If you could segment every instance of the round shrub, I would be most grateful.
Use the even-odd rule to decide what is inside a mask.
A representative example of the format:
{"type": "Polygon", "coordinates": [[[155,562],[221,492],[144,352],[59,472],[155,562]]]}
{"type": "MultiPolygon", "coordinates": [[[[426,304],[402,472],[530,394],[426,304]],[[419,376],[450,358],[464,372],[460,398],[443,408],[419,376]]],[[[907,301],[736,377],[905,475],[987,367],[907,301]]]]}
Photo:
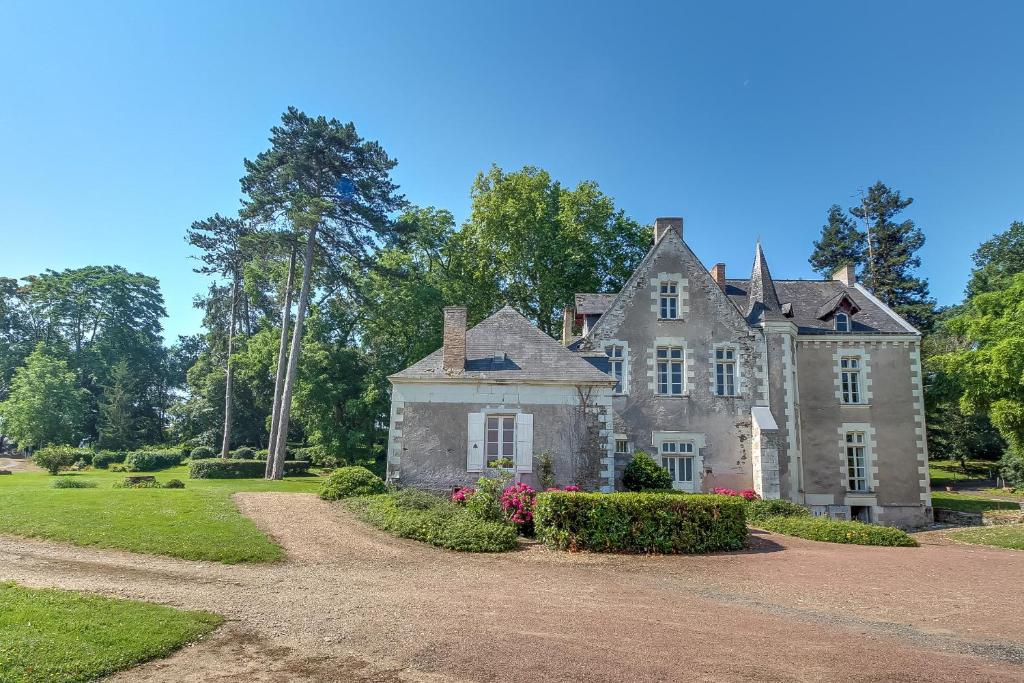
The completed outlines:
{"type": "Polygon", "coordinates": [[[319,496],[325,500],[336,500],[350,497],[380,494],[386,492],[386,485],[381,479],[364,467],[358,466],[337,468],[327,477],[321,486],[319,496]]]}
{"type": "Polygon", "coordinates": [[[624,470],[623,479],[623,485],[629,491],[644,491],[668,489],[672,489],[672,478],[670,473],[645,452],[637,450],[624,470]]]}
{"type": "Polygon", "coordinates": [[[749,502],[747,506],[747,518],[749,522],[754,523],[761,522],[772,517],[810,517],[810,509],[789,501],[780,499],[763,499],[749,502]]]}
{"type": "Polygon", "coordinates": [[[465,497],[465,508],[481,520],[489,522],[505,522],[506,518],[502,505],[502,498],[503,488],[502,482],[495,478],[483,477],[477,481],[477,485],[473,494],[465,497]]]}
{"type": "Polygon", "coordinates": [[[247,446],[242,446],[231,452],[231,457],[238,459],[255,459],[256,455],[255,449],[247,446]]]}
{"type": "Polygon", "coordinates": [[[116,451],[100,451],[92,456],[92,466],[97,469],[105,469],[112,464],[117,463],[123,463],[128,453],[116,451]]]}
{"type": "Polygon", "coordinates": [[[45,469],[52,475],[56,475],[60,469],[70,467],[85,456],[85,451],[68,446],[47,446],[36,451],[32,456],[32,460],[39,466],[45,469]]]}
{"type": "Polygon", "coordinates": [[[53,480],[52,488],[61,489],[71,489],[94,488],[98,485],[94,482],[73,477],[64,476],[53,480]]]}
{"type": "Polygon", "coordinates": [[[199,446],[191,450],[191,458],[196,459],[212,458],[216,455],[213,449],[207,446],[199,446]]]}
{"type": "Polygon", "coordinates": [[[181,480],[177,479],[171,479],[162,485],[162,488],[169,489],[181,489],[185,488],[185,484],[181,480]]]}

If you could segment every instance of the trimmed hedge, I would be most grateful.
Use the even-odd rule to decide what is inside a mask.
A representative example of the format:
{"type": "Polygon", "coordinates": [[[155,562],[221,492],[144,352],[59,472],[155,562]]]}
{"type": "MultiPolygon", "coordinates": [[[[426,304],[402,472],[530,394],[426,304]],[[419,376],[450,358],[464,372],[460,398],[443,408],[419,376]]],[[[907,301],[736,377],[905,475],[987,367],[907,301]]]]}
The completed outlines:
{"type": "Polygon", "coordinates": [[[127,455],[124,461],[125,470],[131,472],[148,472],[160,470],[179,465],[183,459],[182,451],[135,451],[127,455]]]}
{"type": "MultiPolygon", "coordinates": [[[[266,461],[235,459],[209,458],[209,459],[192,460],[189,469],[189,478],[196,479],[222,479],[263,478],[265,475],[266,461]]],[[[308,461],[285,461],[284,466],[284,474],[291,476],[307,473],[310,465],[308,461]]]]}
{"type": "Polygon", "coordinates": [[[191,449],[191,458],[196,459],[200,459],[211,458],[217,455],[213,448],[206,446],[199,446],[191,449]]]}
{"type": "Polygon", "coordinates": [[[256,450],[251,447],[243,446],[236,449],[230,453],[231,457],[237,459],[256,459],[256,450]]]}
{"type": "Polygon", "coordinates": [[[809,517],[811,512],[808,508],[783,499],[762,499],[749,502],[747,508],[747,520],[751,523],[755,523],[771,517],[809,517]]]}
{"type": "Polygon", "coordinates": [[[386,485],[382,480],[366,468],[359,466],[352,466],[335,469],[322,483],[319,494],[320,498],[327,500],[338,500],[342,498],[380,494],[386,492],[386,485]]]}
{"type": "Polygon", "coordinates": [[[97,488],[97,484],[94,482],[80,479],[76,477],[65,477],[67,476],[55,478],[51,484],[52,488],[63,489],[97,488]]]}
{"type": "Polygon", "coordinates": [[[99,451],[92,456],[92,466],[97,469],[105,469],[110,465],[116,463],[123,463],[127,457],[127,453],[122,451],[99,451]]]}
{"type": "Polygon", "coordinates": [[[660,493],[611,493],[545,492],[538,495],[535,515],[536,535],[551,547],[570,551],[584,550],[604,552],[651,553],[699,553],[742,548],[747,537],[744,500],[735,497],[716,495],[676,495],[660,493]]]}
{"type": "Polygon", "coordinates": [[[452,550],[470,552],[504,552],[517,547],[518,532],[514,525],[504,522],[488,522],[481,520],[466,509],[436,495],[410,489],[405,489],[397,492],[349,499],[346,503],[360,518],[390,534],[403,538],[409,538],[452,550]]]}
{"type": "Polygon", "coordinates": [[[92,456],[91,452],[85,449],[79,449],[71,446],[63,445],[59,446],[48,446],[35,451],[32,455],[32,459],[35,464],[47,470],[50,474],[55,475],[63,468],[69,468],[80,460],[89,461],[92,456]]]}
{"type": "Polygon", "coordinates": [[[901,529],[853,521],[838,520],[825,517],[805,517],[801,516],[783,517],[777,516],[763,519],[757,522],[756,527],[772,532],[811,540],[835,543],[864,545],[914,547],[918,546],[917,541],[901,529]]]}

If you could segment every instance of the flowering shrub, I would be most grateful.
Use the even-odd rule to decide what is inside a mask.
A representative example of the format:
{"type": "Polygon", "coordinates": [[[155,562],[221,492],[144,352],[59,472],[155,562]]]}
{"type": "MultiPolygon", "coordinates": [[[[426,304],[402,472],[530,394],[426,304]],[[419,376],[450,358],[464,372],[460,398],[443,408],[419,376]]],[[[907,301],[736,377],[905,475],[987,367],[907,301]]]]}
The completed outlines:
{"type": "Polygon", "coordinates": [[[461,505],[465,505],[467,498],[473,495],[477,491],[472,487],[456,487],[451,496],[451,501],[461,505]]]}
{"type": "Polygon", "coordinates": [[[713,488],[713,493],[721,495],[735,496],[742,497],[748,501],[758,500],[760,497],[754,490],[750,489],[736,490],[720,487],[713,488]]]}
{"type": "Polygon", "coordinates": [[[502,508],[510,521],[516,525],[523,535],[533,535],[533,520],[536,495],[536,491],[526,483],[518,482],[505,488],[501,497],[502,508]]]}
{"type": "Polygon", "coordinates": [[[562,488],[555,486],[546,488],[544,492],[579,492],[580,488],[575,485],[569,485],[562,488]]]}

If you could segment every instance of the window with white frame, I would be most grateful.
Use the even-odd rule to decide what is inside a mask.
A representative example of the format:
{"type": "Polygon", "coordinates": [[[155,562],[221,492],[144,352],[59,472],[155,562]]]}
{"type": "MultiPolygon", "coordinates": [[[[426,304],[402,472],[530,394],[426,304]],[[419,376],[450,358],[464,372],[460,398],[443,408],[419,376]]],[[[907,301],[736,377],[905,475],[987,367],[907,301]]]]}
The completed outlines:
{"type": "Polygon", "coordinates": [[[515,415],[506,415],[488,414],[486,418],[486,439],[485,444],[486,464],[487,468],[512,469],[515,464],[515,446],[516,442],[515,433],[515,415]]]}
{"type": "Polygon", "coordinates": [[[684,361],[683,348],[678,346],[659,346],[656,350],[657,372],[657,393],[663,395],[682,395],[684,388],[684,361]]]}
{"type": "Polygon", "coordinates": [[[660,448],[662,466],[670,473],[673,483],[684,484],[689,484],[693,482],[694,443],[686,441],[662,441],[660,448]]]}
{"type": "Polygon", "coordinates": [[[859,356],[845,356],[840,359],[841,398],[843,404],[858,404],[862,402],[861,360],[859,356]]]}
{"type": "Polygon", "coordinates": [[[659,287],[659,317],[662,319],[677,319],[679,299],[678,290],[678,283],[674,281],[661,281],[659,287]]]}
{"type": "Polygon", "coordinates": [[[840,312],[835,315],[834,319],[835,331],[848,332],[851,328],[851,321],[849,315],[846,313],[840,312]]]}
{"type": "Polygon", "coordinates": [[[715,393],[719,396],[733,396],[737,395],[736,386],[736,364],[735,349],[728,347],[720,347],[715,349],[715,393]]]}
{"type": "Polygon", "coordinates": [[[845,436],[848,479],[848,490],[856,492],[868,492],[868,481],[867,474],[868,468],[865,435],[863,431],[848,431],[845,436]]]}
{"type": "Polygon", "coordinates": [[[622,437],[616,436],[615,441],[615,455],[624,455],[628,454],[629,450],[629,446],[628,439],[622,437]]]}
{"type": "Polygon", "coordinates": [[[619,394],[624,392],[624,375],[625,349],[623,345],[617,344],[612,344],[605,347],[605,352],[609,359],[609,372],[617,382],[614,388],[614,393],[619,394]]]}

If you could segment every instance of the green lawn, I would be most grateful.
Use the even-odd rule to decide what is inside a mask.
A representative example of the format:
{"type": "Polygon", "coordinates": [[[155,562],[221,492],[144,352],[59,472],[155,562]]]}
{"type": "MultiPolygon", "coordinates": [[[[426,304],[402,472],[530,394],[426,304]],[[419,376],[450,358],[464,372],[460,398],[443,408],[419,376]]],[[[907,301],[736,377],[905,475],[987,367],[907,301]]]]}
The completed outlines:
{"type": "Polygon", "coordinates": [[[980,527],[973,527],[959,531],[952,532],[948,535],[953,539],[967,543],[996,546],[1009,549],[1024,550],[1024,524],[1008,524],[1003,525],[980,527]]]}
{"type": "Polygon", "coordinates": [[[222,617],[205,612],[183,611],[164,606],[134,601],[113,599],[69,591],[25,588],[11,583],[0,583],[0,681],[7,683],[67,683],[89,681],[157,657],[165,656],[184,644],[208,634],[222,622],[222,617]]]}
{"type": "Polygon", "coordinates": [[[932,487],[937,488],[960,483],[985,480],[995,473],[997,465],[994,461],[968,460],[966,471],[961,466],[958,460],[929,460],[929,473],[932,487]]]}
{"type": "Polygon", "coordinates": [[[276,561],[283,556],[281,549],[264,536],[249,519],[239,513],[230,497],[240,491],[316,492],[320,477],[296,477],[274,482],[257,479],[216,480],[189,480],[186,465],[153,473],[161,483],[176,477],[186,483],[185,489],[115,489],[111,486],[126,475],[102,470],[60,475],[97,483],[97,488],[52,489],[53,476],[42,472],[18,472],[0,478],[0,533],[70,542],[78,545],[117,548],[143,553],[167,555],[192,560],[207,560],[228,563],[276,561]]]}
{"type": "Polygon", "coordinates": [[[1020,510],[1019,503],[1007,501],[991,500],[981,496],[962,493],[955,493],[943,491],[932,491],[932,507],[967,512],[983,512],[993,510],[1020,510]]]}

